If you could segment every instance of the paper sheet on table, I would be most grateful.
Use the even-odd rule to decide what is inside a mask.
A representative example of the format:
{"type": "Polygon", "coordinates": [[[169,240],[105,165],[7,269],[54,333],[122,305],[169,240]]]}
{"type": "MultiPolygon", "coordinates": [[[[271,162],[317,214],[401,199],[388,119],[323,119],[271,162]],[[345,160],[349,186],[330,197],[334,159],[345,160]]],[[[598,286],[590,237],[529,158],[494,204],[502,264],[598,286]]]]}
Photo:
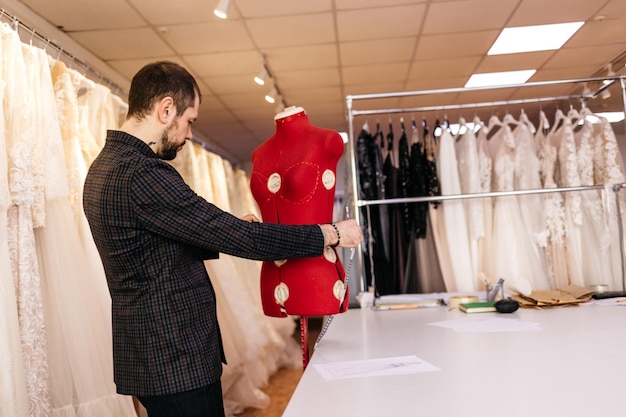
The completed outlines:
{"type": "Polygon", "coordinates": [[[626,308],[626,298],[622,297],[618,297],[620,298],[613,298],[601,299],[593,300],[593,304],[603,306],[625,306],[626,308]]]}
{"type": "Polygon", "coordinates": [[[488,317],[470,317],[462,319],[430,323],[430,325],[453,329],[455,331],[461,333],[483,333],[506,332],[516,332],[535,331],[542,330],[537,323],[528,322],[516,319],[512,319],[488,317]]]}
{"type": "Polygon", "coordinates": [[[402,357],[383,358],[364,360],[337,362],[325,364],[313,365],[325,380],[330,380],[390,375],[400,375],[427,372],[439,371],[440,369],[422,360],[415,356],[406,356],[402,357]]]}

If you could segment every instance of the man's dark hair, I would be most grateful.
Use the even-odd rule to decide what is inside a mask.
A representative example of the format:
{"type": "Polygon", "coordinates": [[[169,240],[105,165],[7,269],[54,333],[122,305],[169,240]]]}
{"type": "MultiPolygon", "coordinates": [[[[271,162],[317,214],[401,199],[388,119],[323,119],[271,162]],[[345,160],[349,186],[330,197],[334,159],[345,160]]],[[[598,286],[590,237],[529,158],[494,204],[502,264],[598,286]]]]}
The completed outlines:
{"type": "Polygon", "coordinates": [[[177,110],[177,116],[182,115],[186,109],[193,106],[196,95],[201,99],[200,89],[194,77],[183,67],[176,63],[167,61],[160,61],[145,65],[132,79],[129,93],[127,118],[134,117],[141,119],[147,116],[155,104],[163,98],[168,96],[172,97],[177,110]]]}

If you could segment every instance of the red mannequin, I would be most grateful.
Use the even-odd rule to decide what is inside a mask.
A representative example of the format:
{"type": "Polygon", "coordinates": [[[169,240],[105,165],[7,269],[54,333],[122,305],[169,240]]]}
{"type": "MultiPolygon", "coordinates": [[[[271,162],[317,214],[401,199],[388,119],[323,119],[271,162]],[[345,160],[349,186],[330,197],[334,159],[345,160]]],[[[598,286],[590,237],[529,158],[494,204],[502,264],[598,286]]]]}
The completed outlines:
{"type": "MultiPolygon", "coordinates": [[[[336,181],[336,167],[344,148],[342,139],[336,131],[313,126],[302,107],[290,107],[275,116],[276,132],[252,153],[251,191],[260,209],[263,221],[285,224],[319,224],[332,222],[336,181]]],[[[269,316],[281,317],[288,315],[330,315],[346,310],[349,298],[344,284],[345,272],[334,248],[327,247],[324,255],[316,258],[292,259],[281,262],[264,262],[261,271],[261,295],[264,313],[269,316]]]]}

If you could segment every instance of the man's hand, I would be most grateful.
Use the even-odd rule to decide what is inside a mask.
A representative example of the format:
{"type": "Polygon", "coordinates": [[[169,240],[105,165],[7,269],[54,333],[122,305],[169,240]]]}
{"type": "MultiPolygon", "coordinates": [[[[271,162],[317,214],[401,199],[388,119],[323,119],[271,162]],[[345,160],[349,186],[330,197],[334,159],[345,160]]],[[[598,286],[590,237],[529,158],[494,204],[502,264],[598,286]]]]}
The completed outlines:
{"type": "Polygon", "coordinates": [[[324,235],[325,243],[326,246],[335,246],[345,248],[351,248],[355,247],[363,241],[363,235],[360,227],[353,218],[336,222],[333,222],[334,226],[330,224],[321,224],[320,227],[324,235]]]}
{"type": "Polygon", "coordinates": [[[253,214],[248,214],[241,217],[241,221],[242,220],[249,222],[260,222],[260,220],[253,214]]]}

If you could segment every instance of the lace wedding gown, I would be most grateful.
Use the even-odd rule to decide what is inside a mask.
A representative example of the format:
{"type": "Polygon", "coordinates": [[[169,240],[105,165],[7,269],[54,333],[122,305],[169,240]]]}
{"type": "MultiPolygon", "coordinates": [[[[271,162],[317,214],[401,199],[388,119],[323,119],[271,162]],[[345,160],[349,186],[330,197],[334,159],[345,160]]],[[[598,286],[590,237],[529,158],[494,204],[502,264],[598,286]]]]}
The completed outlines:
{"type": "MultiPolygon", "coordinates": [[[[0,370],[0,416],[29,417],[26,385],[24,372],[25,368],[20,341],[20,330],[17,312],[18,311],[12,272],[11,267],[11,258],[8,245],[7,213],[11,201],[9,188],[8,167],[5,138],[5,130],[3,112],[0,112],[0,336],[0,370]]],[[[0,97],[4,97],[4,82],[0,80],[0,97]]]]}
{"type": "Polygon", "coordinates": [[[35,156],[40,155],[34,135],[32,123],[34,104],[29,94],[25,94],[28,90],[22,47],[18,34],[7,25],[3,23],[0,27],[2,39],[2,80],[6,81],[3,105],[5,124],[5,140],[8,159],[9,185],[11,204],[8,211],[7,238],[13,282],[16,293],[21,345],[25,367],[24,374],[30,416],[48,416],[50,412],[49,385],[46,328],[41,287],[41,281],[37,259],[33,227],[42,225],[46,219],[43,211],[42,160],[35,161],[35,156]]]}
{"type": "Polygon", "coordinates": [[[47,329],[50,377],[51,417],[133,416],[134,412],[131,397],[117,395],[113,381],[111,327],[109,319],[108,293],[101,291],[106,280],[102,270],[91,263],[80,234],[77,220],[82,217],[82,184],[86,169],[78,141],[78,111],[75,91],[72,78],[62,63],[56,62],[51,75],[48,57],[43,50],[25,46],[30,51],[29,78],[33,83],[33,94],[37,99],[37,112],[32,122],[41,146],[46,156],[43,166],[45,171],[46,225],[35,230],[37,255],[41,270],[45,316],[47,329]]]}
{"type": "MultiPolygon", "coordinates": [[[[544,289],[547,282],[547,276],[538,256],[535,243],[531,239],[521,212],[517,196],[502,196],[494,199],[493,232],[493,247],[494,273],[497,278],[504,278],[505,293],[521,291],[526,292],[528,288],[535,289],[544,289]]],[[[509,124],[501,124],[496,132],[489,140],[489,146],[493,161],[492,191],[510,191],[515,189],[516,146],[515,138],[509,124]]],[[[490,127],[494,124],[490,121],[490,127]]]]}
{"type": "MultiPolygon", "coordinates": [[[[552,289],[565,288],[569,283],[569,278],[567,266],[567,257],[565,243],[565,226],[566,218],[563,195],[558,193],[545,194],[544,203],[546,226],[546,241],[545,252],[549,283],[552,289]]],[[[549,127],[545,114],[541,113],[539,127],[535,135],[535,142],[538,152],[540,172],[543,188],[558,188],[554,178],[558,153],[556,148],[548,139],[546,132],[549,127]]]]}

